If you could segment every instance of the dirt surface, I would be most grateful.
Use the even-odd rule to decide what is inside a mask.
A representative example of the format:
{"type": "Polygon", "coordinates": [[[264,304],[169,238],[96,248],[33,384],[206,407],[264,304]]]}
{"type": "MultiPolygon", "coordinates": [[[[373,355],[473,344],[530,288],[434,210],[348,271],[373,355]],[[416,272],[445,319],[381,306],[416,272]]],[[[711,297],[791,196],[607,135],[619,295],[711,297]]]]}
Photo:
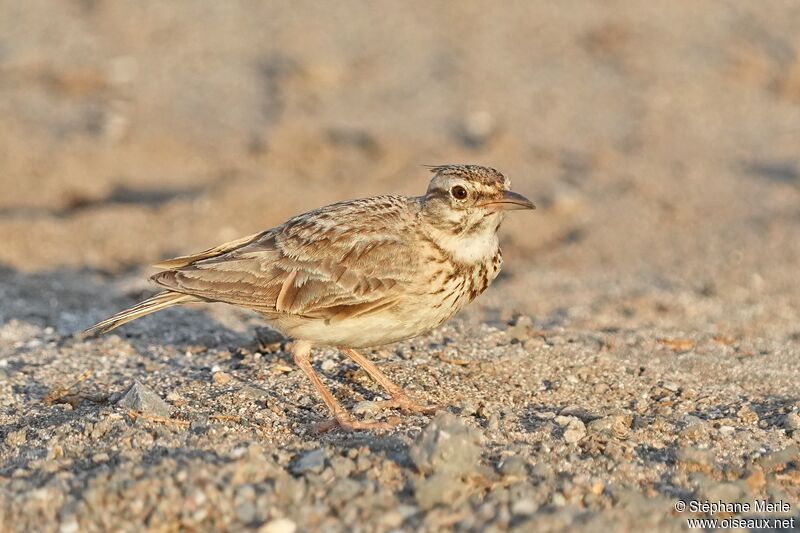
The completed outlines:
{"type": "Polygon", "coordinates": [[[788,508],[734,515],[800,518],[800,38],[800,5],[793,1],[741,2],[482,3],[474,2],[145,2],[0,0],[0,524],[2,531],[400,531],[683,530],[688,517],[708,514],[675,511],[675,502],[784,503],[788,508]],[[318,350],[314,363],[343,403],[364,418],[401,417],[397,430],[385,434],[312,432],[328,413],[279,340],[269,338],[257,316],[221,305],[168,310],[96,339],[82,340],[72,334],[154,292],[146,281],[149,264],[269,228],[294,214],[342,199],[385,193],[422,194],[430,177],[422,164],[484,163],[504,171],[540,209],[510,217],[502,228],[505,268],[495,284],[458,318],[422,338],[373,350],[369,357],[420,401],[442,406],[436,417],[375,410],[381,391],[335,350],[318,350]]]}

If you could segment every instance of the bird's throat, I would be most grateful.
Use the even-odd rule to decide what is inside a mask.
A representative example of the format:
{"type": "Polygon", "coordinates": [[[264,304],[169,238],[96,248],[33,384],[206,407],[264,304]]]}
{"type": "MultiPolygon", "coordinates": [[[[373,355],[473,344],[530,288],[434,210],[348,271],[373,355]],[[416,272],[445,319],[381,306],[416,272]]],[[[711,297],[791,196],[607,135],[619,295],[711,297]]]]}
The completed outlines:
{"type": "Polygon", "coordinates": [[[468,265],[474,265],[484,263],[491,260],[495,255],[499,247],[499,243],[495,226],[474,228],[465,232],[458,232],[436,228],[430,228],[429,236],[434,243],[451,257],[456,262],[468,265]]]}

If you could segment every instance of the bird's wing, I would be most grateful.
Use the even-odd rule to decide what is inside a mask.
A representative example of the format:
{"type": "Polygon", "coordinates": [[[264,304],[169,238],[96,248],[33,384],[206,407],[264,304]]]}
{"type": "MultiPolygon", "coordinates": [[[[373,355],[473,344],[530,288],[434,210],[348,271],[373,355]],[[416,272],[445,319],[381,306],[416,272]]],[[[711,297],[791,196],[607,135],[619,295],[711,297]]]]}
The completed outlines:
{"type": "Polygon", "coordinates": [[[221,255],[232,251],[252,242],[257,238],[262,236],[264,233],[259,233],[225,243],[196,254],[186,256],[182,256],[162,261],[153,265],[155,268],[164,269],[174,269],[186,266],[199,261],[221,255]]]}
{"type": "Polygon", "coordinates": [[[208,257],[198,254],[200,259],[155,275],[152,279],[168,289],[210,300],[234,304],[271,314],[280,313],[327,319],[334,321],[390,307],[396,303],[404,285],[412,281],[417,267],[411,236],[412,217],[409,213],[408,199],[400,197],[377,197],[329,206],[292,219],[280,227],[265,232],[227,252],[208,257]]]}

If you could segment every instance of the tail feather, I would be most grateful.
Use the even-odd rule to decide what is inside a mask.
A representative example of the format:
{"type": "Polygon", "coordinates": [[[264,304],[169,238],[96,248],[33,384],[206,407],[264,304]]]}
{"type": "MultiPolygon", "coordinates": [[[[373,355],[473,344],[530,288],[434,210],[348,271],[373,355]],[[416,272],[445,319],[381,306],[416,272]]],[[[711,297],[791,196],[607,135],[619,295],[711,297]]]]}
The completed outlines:
{"type": "Polygon", "coordinates": [[[84,331],[83,336],[91,336],[108,332],[124,324],[137,319],[141,317],[172,306],[200,300],[193,296],[171,291],[163,291],[148,299],[130,308],[120,312],[100,322],[84,331]]]}

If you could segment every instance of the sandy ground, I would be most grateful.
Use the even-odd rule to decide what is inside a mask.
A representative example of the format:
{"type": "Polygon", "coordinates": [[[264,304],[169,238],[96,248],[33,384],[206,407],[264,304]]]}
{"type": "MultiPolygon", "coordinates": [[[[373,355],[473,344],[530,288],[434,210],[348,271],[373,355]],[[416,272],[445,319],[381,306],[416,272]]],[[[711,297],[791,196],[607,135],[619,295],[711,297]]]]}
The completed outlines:
{"type": "MultiPolygon", "coordinates": [[[[723,4],[692,2],[516,3],[440,2],[147,2],[0,0],[0,530],[15,531],[438,531],[683,530],[688,517],[708,514],[675,511],[675,502],[784,503],[784,508],[734,515],[800,518],[800,157],[800,6],[793,0],[723,4]],[[266,339],[257,316],[220,305],[169,310],[98,339],[82,340],[72,334],[152,293],[146,265],[268,228],[299,212],[338,200],[383,193],[422,194],[430,177],[421,165],[452,162],[488,164],[508,173],[516,189],[535,200],[537,212],[510,217],[502,229],[505,269],[492,287],[455,320],[424,337],[370,352],[376,363],[420,400],[443,407],[438,416],[406,416],[390,434],[314,434],[312,427],[327,415],[311,386],[289,360],[285,342],[266,339]]],[[[373,409],[381,391],[334,350],[320,350],[314,363],[342,401],[368,419],[395,415],[373,409]]]]}

